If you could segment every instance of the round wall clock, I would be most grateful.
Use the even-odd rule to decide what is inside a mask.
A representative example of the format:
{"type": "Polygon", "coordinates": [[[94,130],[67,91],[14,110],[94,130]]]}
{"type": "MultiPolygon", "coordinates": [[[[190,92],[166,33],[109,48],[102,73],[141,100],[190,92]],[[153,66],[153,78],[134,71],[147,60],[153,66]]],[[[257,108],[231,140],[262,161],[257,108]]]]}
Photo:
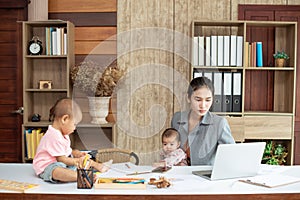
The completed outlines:
{"type": "Polygon", "coordinates": [[[42,43],[37,36],[33,36],[33,37],[29,42],[28,47],[28,51],[30,55],[41,55],[43,50],[42,43]]]}

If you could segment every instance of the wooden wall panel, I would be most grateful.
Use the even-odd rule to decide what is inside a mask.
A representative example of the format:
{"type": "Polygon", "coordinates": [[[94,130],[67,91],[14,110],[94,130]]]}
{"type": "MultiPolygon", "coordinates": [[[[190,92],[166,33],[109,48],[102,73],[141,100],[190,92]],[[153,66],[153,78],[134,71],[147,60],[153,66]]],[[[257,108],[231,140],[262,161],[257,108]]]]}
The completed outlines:
{"type": "Polygon", "coordinates": [[[88,27],[109,26],[116,26],[117,24],[117,20],[116,22],[117,17],[115,12],[111,12],[99,13],[93,12],[95,13],[49,13],[48,17],[50,18],[48,19],[59,19],[63,20],[70,21],[75,25],[75,27],[81,26],[88,27]]]}
{"type": "MultiPolygon", "coordinates": [[[[117,14],[117,0],[87,0],[83,1],[75,0],[48,0],[49,14],[49,19],[59,19],[71,21],[75,26],[75,43],[74,47],[75,57],[75,63],[76,65],[85,60],[92,60],[99,63],[101,65],[105,65],[117,59],[116,52],[117,14]]],[[[90,120],[88,108],[88,101],[85,95],[79,92],[74,92],[73,97],[80,103],[83,113],[83,122],[89,122],[90,120]]]]}
{"type": "Polygon", "coordinates": [[[48,0],[30,0],[28,6],[28,21],[43,21],[48,20],[48,0]]]}
{"type": "Polygon", "coordinates": [[[122,97],[127,97],[129,102],[125,101],[122,105],[122,108],[118,107],[118,123],[117,146],[123,148],[128,148],[138,153],[142,164],[150,164],[159,157],[157,153],[161,147],[160,134],[165,128],[170,126],[170,116],[167,114],[172,112],[173,108],[173,29],[173,0],[162,1],[156,0],[146,0],[142,1],[136,0],[127,0],[125,1],[118,1],[118,65],[122,67],[127,66],[129,73],[125,85],[126,92],[122,97]],[[119,108],[125,113],[129,114],[128,118],[119,119],[119,108]]]}
{"type": "Polygon", "coordinates": [[[76,41],[75,44],[75,54],[116,54],[116,42],[114,41],[76,41]]]}
{"type": "Polygon", "coordinates": [[[79,0],[49,0],[49,13],[64,12],[72,12],[70,13],[77,12],[116,12],[117,4],[117,0],[83,0],[85,1],[79,0]]]}
{"type": "Polygon", "coordinates": [[[75,37],[77,41],[84,40],[116,40],[117,27],[76,27],[75,30],[75,37]]]}

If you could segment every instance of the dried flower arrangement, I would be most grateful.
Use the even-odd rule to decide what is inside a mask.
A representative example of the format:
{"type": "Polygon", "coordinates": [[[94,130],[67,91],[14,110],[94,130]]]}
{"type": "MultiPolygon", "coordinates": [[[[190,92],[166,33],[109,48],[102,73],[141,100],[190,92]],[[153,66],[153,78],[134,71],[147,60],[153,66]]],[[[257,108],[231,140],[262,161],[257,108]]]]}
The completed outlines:
{"type": "Polygon", "coordinates": [[[112,63],[104,69],[98,63],[91,61],[84,61],[79,64],[71,68],[70,73],[72,82],[74,87],[78,88],[89,96],[102,97],[106,97],[111,96],[115,87],[120,79],[124,74],[125,70],[118,68],[116,61],[112,63]]]}

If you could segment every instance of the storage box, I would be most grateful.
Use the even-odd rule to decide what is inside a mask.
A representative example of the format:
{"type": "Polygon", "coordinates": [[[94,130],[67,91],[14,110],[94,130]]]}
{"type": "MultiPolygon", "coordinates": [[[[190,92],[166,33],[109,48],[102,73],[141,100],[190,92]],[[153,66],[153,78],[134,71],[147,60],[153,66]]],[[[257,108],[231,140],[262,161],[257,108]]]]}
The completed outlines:
{"type": "Polygon", "coordinates": [[[101,177],[97,179],[94,185],[95,189],[139,189],[146,189],[146,183],[145,179],[141,178],[103,178],[101,177]]]}

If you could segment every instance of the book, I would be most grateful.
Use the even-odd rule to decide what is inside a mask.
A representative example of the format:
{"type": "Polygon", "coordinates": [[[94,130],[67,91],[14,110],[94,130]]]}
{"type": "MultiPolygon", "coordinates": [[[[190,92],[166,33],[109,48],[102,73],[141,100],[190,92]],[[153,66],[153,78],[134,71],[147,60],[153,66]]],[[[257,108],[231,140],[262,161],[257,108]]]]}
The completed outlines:
{"type": "Polygon", "coordinates": [[[250,66],[249,61],[249,42],[245,42],[244,49],[245,55],[244,60],[245,58],[245,67],[249,67],[250,66]]]}
{"type": "Polygon", "coordinates": [[[58,55],[57,52],[57,33],[56,28],[53,28],[52,26],[51,31],[51,46],[52,54],[50,55],[58,55]]]}
{"type": "Polygon", "coordinates": [[[263,65],[263,57],[262,46],[262,42],[256,42],[256,55],[257,63],[257,67],[262,67],[263,65]]]}
{"type": "Polygon", "coordinates": [[[300,178],[288,175],[280,174],[270,174],[266,175],[260,175],[252,177],[246,178],[248,179],[244,179],[238,180],[245,183],[246,183],[264,187],[271,188],[282,186],[295,183],[298,182],[300,182],[300,178]]]}

